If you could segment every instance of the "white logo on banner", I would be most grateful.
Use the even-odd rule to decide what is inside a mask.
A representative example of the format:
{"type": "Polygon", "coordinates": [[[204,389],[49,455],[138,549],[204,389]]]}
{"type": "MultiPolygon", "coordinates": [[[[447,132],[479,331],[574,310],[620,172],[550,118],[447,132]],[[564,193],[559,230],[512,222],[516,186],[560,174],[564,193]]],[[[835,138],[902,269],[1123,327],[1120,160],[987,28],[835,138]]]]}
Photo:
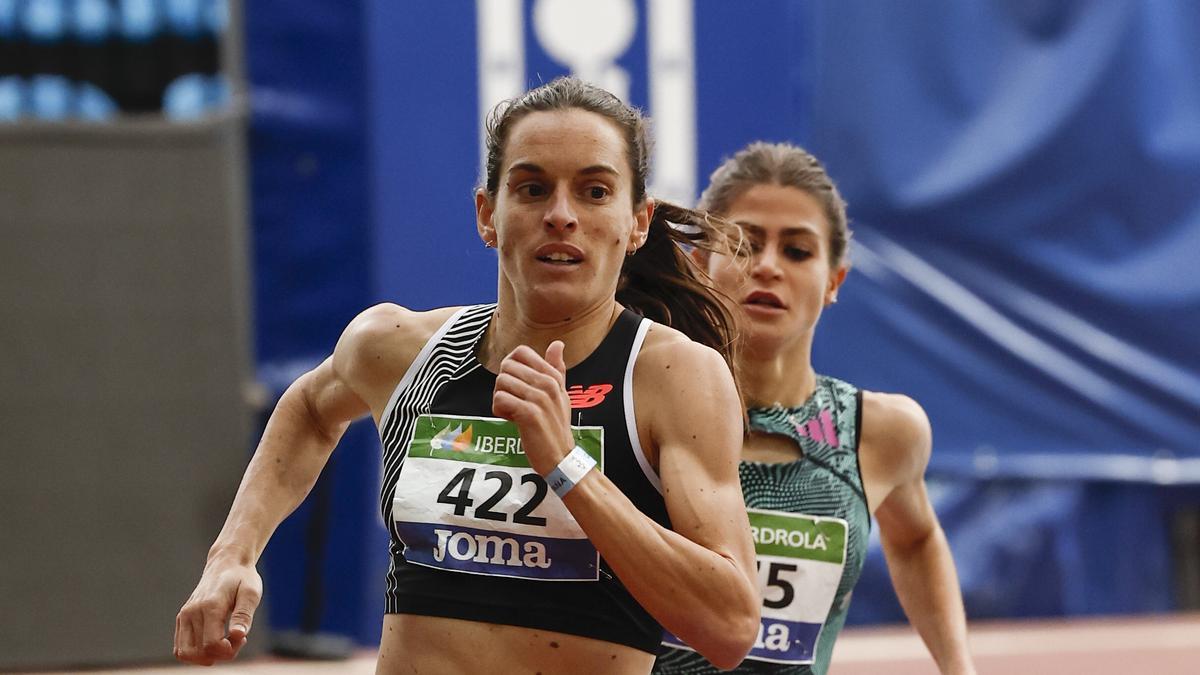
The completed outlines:
{"type": "Polygon", "coordinates": [[[636,9],[632,0],[590,0],[584,6],[576,0],[537,0],[534,6],[533,19],[535,34],[548,55],[568,67],[575,76],[604,88],[625,101],[629,97],[629,74],[614,62],[626,52],[632,43],[637,23],[636,9]]]}
{"type": "MultiPolygon", "coordinates": [[[[656,196],[690,205],[695,199],[696,156],[693,0],[646,0],[647,9],[649,114],[655,119],[654,173],[649,190],[656,196]]],[[[631,48],[639,17],[634,0],[533,0],[533,35],[547,54],[567,67],[573,75],[601,86],[628,101],[631,75],[615,62],[631,48]]],[[[477,0],[477,15],[481,168],[486,157],[482,133],[487,114],[499,101],[519,95],[525,90],[525,31],[522,0],[477,0]]]]}

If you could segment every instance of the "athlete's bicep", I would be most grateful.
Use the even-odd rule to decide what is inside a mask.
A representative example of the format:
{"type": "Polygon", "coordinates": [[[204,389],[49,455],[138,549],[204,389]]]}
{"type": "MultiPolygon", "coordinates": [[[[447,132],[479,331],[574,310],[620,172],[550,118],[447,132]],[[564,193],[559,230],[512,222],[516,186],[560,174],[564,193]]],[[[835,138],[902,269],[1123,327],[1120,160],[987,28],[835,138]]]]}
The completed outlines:
{"type": "Polygon", "coordinates": [[[661,376],[652,391],[656,399],[653,440],[657,449],[664,499],[674,530],[709,549],[744,562],[752,559],[748,526],[738,475],[742,438],[741,406],[732,377],[723,360],[713,351],[689,342],[669,350],[659,350],[652,362],[661,376]]]}
{"type": "Polygon", "coordinates": [[[928,419],[920,405],[907,396],[866,392],[864,396],[863,439],[860,457],[865,479],[878,486],[877,493],[882,500],[875,505],[875,515],[884,537],[900,543],[922,539],[936,526],[937,521],[927,493],[924,477],[931,451],[932,437],[928,419]]]}
{"type": "Polygon", "coordinates": [[[674,531],[703,546],[726,557],[742,561],[752,559],[752,551],[742,543],[748,543],[749,528],[735,463],[723,469],[717,462],[699,455],[705,448],[680,443],[664,445],[661,449],[660,471],[664,500],[674,531]]]}
{"type": "Polygon", "coordinates": [[[370,407],[343,376],[334,368],[332,355],[311,371],[301,376],[294,385],[297,391],[299,404],[316,431],[325,436],[340,437],[341,431],[349,423],[370,413],[370,407]]]}
{"type": "Polygon", "coordinates": [[[390,303],[381,303],[361,312],[344,330],[331,357],[314,372],[312,401],[333,421],[357,419],[369,411],[378,419],[396,387],[430,337],[458,308],[443,308],[427,312],[414,312],[390,303]]]}

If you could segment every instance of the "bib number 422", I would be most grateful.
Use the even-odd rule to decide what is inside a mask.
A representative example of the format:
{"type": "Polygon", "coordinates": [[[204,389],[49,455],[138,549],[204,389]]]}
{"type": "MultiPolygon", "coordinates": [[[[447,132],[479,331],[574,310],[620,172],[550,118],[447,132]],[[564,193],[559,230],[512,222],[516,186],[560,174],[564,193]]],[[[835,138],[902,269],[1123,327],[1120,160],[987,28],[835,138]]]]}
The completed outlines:
{"type": "MultiPolygon", "coordinates": [[[[509,519],[509,513],[494,508],[512,491],[514,481],[512,475],[504,471],[490,470],[483,473],[483,480],[498,483],[492,494],[475,505],[476,501],[470,494],[478,469],[474,468],[463,468],[451,479],[438,495],[437,502],[453,506],[455,515],[460,516],[466,515],[468,510],[474,507],[472,517],[485,520],[504,522],[509,519]]],[[[520,476],[521,485],[531,484],[535,487],[532,496],[511,514],[511,518],[514,523],[537,526],[546,526],[546,518],[531,515],[546,497],[548,490],[545,480],[535,473],[527,473],[520,476]]]]}

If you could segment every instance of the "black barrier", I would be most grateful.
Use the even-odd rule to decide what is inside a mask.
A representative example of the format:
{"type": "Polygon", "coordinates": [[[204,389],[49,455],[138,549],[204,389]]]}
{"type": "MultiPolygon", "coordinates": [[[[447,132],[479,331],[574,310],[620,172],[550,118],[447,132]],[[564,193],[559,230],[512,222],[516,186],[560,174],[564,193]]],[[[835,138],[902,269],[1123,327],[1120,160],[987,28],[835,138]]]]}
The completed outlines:
{"type": "Polygon", "coordinates": [[[230,85],[224,73],[221,55],[229,21],[228,0],[0,0],[0,121],[81,119],[95,121],[113,118],[120,113],[162,113],[171,118],[192,119],[227,105],[230,85]]]}

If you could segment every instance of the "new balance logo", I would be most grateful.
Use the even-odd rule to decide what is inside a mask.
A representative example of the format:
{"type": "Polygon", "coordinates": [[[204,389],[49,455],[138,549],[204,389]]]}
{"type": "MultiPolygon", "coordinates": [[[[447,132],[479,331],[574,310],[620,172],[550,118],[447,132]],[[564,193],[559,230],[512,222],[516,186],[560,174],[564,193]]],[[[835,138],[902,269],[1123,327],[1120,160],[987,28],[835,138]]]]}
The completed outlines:
{"type": "Polygon", "coordinates": [[[578,409],[594,407],[604,401],[606,395],[612,391],[613,387],[611,384],[599,384],[590,386],[585,389],[582,385],[575,385],[568,388],[567,391],[572,409],[578,409]]]}

